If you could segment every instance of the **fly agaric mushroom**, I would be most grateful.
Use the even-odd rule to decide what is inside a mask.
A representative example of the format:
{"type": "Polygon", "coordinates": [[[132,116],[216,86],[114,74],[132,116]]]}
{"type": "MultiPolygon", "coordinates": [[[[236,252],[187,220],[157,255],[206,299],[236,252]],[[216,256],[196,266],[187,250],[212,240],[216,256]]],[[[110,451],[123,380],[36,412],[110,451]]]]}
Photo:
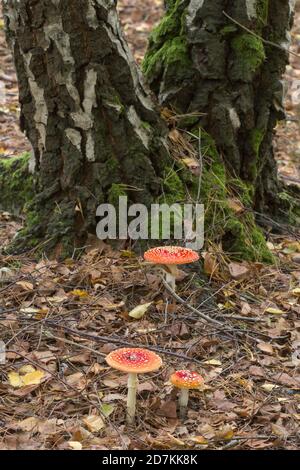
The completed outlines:
{"type": "Polygon", "coordinates": [[[188,248],[175,246],[165,246],[163,247],[157,247],[149,250],[144,253],[144,258],[145,260],[154,264],[159,264],[164,266],[166,271],[166,281],[175,292],[176,286],[176,275],[178,274],[178,270],[177,265],[191,263],[199,260],[199,255],[194,251],[188,248]]]}
{"type": "Polygon", "coordinates": [[[186,414],[186,411],[189,398],[189,389],[199,389],[201,385],[202,385],[204,381],[203,377],[196,372],[192,372],[188,370],[179,370],[171,375],[170,380],[172,384],[176,387],[180,389],[179,401],[180,413],[180,417],[184,418],[186,414]]]}
{"type": "Polygon", "coordinates": [[[128,373],[128,385],[127,408],[127,423],[132,424],[134,420],[136,407],[136,394],[138,381],[137,374],[151,372],[160,368],[162,364],[161,358],[153,352],[146,349],[138,348],[122,348],[113,351],[106,356],[106,362],[113,368],[128,373]]]}

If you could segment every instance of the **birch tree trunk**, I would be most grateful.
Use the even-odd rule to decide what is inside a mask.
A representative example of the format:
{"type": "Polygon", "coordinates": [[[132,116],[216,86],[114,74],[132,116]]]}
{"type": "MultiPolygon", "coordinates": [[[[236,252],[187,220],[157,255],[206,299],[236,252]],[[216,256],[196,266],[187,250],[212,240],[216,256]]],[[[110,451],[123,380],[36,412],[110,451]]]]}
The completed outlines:
{"type": "Polygon", "coordinates": [[[21,109],[21,127],[33,146],[33,157],[30,163],[30,170],[37,175],[36,196],[27,216],[28,229],[23,233],[24,244],[34,243],[43,238],[52,248],[59,240],[68,246],[70,241],[75,239],[79,245],[84,242],[87,231],[95,228],[96,207],[103,202],[114,201],[130,187],[130,199],[149,204],[161,189],[161,177],[169,158],[164,137],[165,129],[145,87],[140,73],[121,33],[114,0],[3,0],[7,38],[13,52],[19,84],[21,109]]]}
{"type": "Polygon", "coordinates": [[[200,125],[212,136],[229,172],[252,187],[254,207],[259,211],[276,212],[280,203],[276,164],[273,153],[272,141],[277,121],[284,118],[282,103],[283,89],[282,78],[287,62],[293,13],[295,2],[286,0],[166,0],[167,12],[161,23],[152,34],[148,51],[144,63],[144,71],[154,91],[159,97],[160,104],[174,109],[179,113],[206,113],[200,120],[194,117],[184,123],[191,129],[200,125]]]}

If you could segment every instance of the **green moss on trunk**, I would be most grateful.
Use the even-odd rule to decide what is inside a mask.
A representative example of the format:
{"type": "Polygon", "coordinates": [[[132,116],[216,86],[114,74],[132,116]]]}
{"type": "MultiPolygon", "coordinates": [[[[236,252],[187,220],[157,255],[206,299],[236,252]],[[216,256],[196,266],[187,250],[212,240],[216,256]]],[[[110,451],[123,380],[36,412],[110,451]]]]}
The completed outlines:
{"type": "Polygon", "coordinates": [[[191,62],[188,51],[184,22],[185,16],[185,3],[180,0],[173,0],[168,2],[168,9],[166,14],[158,26],[153,31],[150,37],[149,44],[149,48],[146,54],[142,65],[143,71],[148,79],[159,74],[165,67],[175,65],[178,74],[179,69],[183,70],[191,66],[191,62]]]}
{"type": "Polygon", "coordinates": [[[34,181],[33,177],[28,170],[28,165],[30,157],[30,153],[25,153],[19,157],[14,157],[6,159],[0,159],[0,208],[18,215],[23,211],[25,204],[33,198],[34,192],[34,181]]]}
{"type": "Polygon", "coordinates": [[[256,9],[259,20],[262,24],[264,26],[266,25],[268,21],[269,7],[269,0],[257,0],[257,2],[256,9]]]}
{"type": "Polygon", "coordinates": [[[233,38],[231,42],[231,46],[234,52],[234,67],[235,71],[234,75],[237,80],[251,81],[251,80],[256,72],[266,59],[265,51],[263,41],[259,38],[251,34],[247,33],[240,33],[233,38]]]}
{"type": "MultiPolygon", "coordinates": [[[[199,202],[204,204],[205,212],[205,240],[209,240],[210,242],[221,243],[224,250],[233,258],[272,263],[274,259],[267,246],[263,232],[257,225],[252,209],[253,199],[255,190],[254,186],[230,175],[221,157],[211,136],[206,132],[201,130],[202,153],[204,156],[202,182],[199,202]],[[231,203],[232,199],[240,201],[241,211],[236,212],[232,207],[231,203]]],[[[198,179],[194,176],[190,190],[194,198],[198,195],[198,179]]],[[[199,133],[199,129],[195,129],[194,134],[198,137],[199,133]]]]}

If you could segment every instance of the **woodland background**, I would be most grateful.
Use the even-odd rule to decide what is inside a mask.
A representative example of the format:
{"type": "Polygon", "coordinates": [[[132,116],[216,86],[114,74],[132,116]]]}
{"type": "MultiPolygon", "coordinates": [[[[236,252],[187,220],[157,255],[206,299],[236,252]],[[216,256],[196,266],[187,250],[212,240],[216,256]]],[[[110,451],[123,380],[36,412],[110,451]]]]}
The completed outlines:
{"type": "MultiPolygon", "coordinates": [[[[201,267],[190,267],[181,272],[180,296],[206,315],[224,322],[224,329],[206,322],[186,305],[166,297],[157,271],[144,265],[141,258],[128,247],[116,250],[91,236],[87,247],[61,263],[45,257],[37,263],[33,252],[18,256],[0,254],[0,337],[7,345],[7,363],[0,367],[0,449],[268,449],[296,449],[299,445],[300,397],[300,305],[300,235],[291,227],[283,227],[280,234],[268,236],[268,246],[276,258],[274,266],[252,262],[234,262],[214,243],[202,253],[201,267]],[[156,351],[163,357],[164,366],[157,374],[143,376],[139,388],[137,429],[131,429],[124,426],[126,376],[109,369],[104,360],[105,355],[116,347],[136,343],[156,351]],[[183,423],[177,418],[176,393],[167,381],[173,369],[190,368],[201,372],[205,380],[204,390],[192,393],[187,420],[183,423]],[[152,302],[147,311],[140,319],[133,319],[129,314],[135,306],[152,302]]],[[[286,100],[287,120],[278,126],[275,145],[280,177],[287,183],[300,184],[300,108],[292,99],[292,80],[300,80],[300,57],[291,56],[285,79],[290,85],[286,100]]],[[[18,127],[18,90],[11,55],[5,42],[2,20],[0,16],[0,89],[6,89],[6,101],[0,104],[0,154],[9,158],[31,149],[18,127]]],[[[119,6],[123,27],[136,59],[140,63],[145,51],[149,33],[162,15],[162,2],[158,0],[143,0],[143,8],[133,0],[121,0],[119,6]]],[[[0,212],[0,243],[4,245],[13,238],[24,222],[6,212],[0,212]]],[[[292,51],[300,55],[300,10],[298,6],[292,37],[292,51]]]]}

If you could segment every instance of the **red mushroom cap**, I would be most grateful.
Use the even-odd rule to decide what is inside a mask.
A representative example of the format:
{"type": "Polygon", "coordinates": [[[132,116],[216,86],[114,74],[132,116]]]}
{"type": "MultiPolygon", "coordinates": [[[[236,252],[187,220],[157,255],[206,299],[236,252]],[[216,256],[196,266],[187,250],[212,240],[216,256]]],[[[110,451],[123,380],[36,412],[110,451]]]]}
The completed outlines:
{"type": "Polygon", "coordinates": [[[179,370],[171,375],[170,380],[172,384],[178,388],[194,389],[198,388],[202,385],[204,381],[203,377],[196,372],[192,372],[188,370],[179,370]]]}
{"type": "Polygon", "coordinates": [[[181,264],[185,264],[197,261],[199,259],[199,255],[194,251],[188,248],[181,247],[175,246],[165,246],[163,247],[157,247],[149,250],[144,253],[144,259],[149,262],[157,264],[169,265],[173,264],[176,265],[181,264]]]}
{"type": "Polygon", "coordinates": [[[112,351],[106,358],[106,362],[112,367],[119,370],[130,373],[144,373],[154,371],[158,369],[162,366],[162,361],[160,357],[153,352],[146,349],[138,348],[122,348],[112,351]]]}

